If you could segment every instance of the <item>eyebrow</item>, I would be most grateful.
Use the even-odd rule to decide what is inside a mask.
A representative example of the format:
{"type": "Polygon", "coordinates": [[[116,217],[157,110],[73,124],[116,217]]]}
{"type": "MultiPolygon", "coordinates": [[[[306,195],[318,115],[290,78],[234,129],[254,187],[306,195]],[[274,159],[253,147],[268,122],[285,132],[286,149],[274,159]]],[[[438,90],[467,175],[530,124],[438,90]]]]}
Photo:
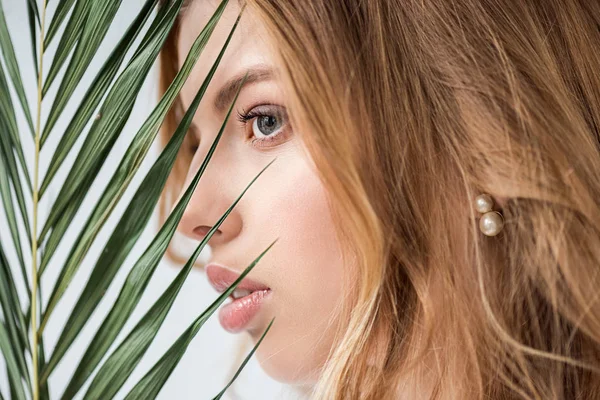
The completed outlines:
{"type": "Polygon", "coordinates": [[[224,112],[232,103],[239,88],[241,90],[240,85],[246,86],[250,84],[273,79],[275,75],[273,69],[265,65],[262,65],[247,69],[247,78],[244,80],[246,73],[245,71],[237,75],[228,81],[221,87],[216,96],[214,102],[214,107],[217,112],[224,112]]]}

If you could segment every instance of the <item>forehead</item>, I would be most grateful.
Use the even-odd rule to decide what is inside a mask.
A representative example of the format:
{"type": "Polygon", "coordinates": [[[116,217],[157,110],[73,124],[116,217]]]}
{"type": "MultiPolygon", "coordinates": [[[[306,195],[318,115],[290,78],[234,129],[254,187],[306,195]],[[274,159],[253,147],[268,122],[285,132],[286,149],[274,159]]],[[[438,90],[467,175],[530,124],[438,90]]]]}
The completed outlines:
{"type": "MultiPolygon", "coordinates": [[[[274,67],[273,52],[264,27],[252,13],[249,7],[246,7],[216,72],[211,82],[222,82],[234,75],[256,64],[269,65],[274,67]]],[[[181,93],[184,104],[189,104],[195,93],[202,83],[218,56],[241,10],[237,1],[231,0],[227,6],[204,49],[181,93]]],[[[180,68],[197,37],[210,19],[220,3],[218,0],[192,0],[182,11],[177,47],[180,68]]],[[[209,93],[216,85],[211,84],[208,89],[209,93]]]]}

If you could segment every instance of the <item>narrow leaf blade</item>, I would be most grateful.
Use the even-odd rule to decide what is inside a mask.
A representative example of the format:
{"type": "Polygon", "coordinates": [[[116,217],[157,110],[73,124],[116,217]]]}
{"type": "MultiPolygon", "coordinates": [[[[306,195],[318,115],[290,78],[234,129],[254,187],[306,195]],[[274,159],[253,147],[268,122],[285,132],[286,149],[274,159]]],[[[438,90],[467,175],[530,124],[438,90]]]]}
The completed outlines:
{"type": "MultiPolygon", "coordinates": [[[[42,183],[39,194],[42,195],[75,142],[79,136],[115,77],[129,49],[145,24],[158,0],[147,0],[140,10],[136,18],[130,25],[94,79],[66,129],[62,135],[42,183]]],[[[46,125],[42,134],[41,141],[42,148],[54,124],[51,120],[46,125]]]]}
{"type": "Polygon", "coordinates": [[[237,370],[233,377],[226,386],[213,400],[220,400],[226,391],[234,382],[238,377],[257,349],[270,329],[275,319],[273,317],[271,321],[265,330],[261,337],[251,351],[244,360],[240,366],[237,370]]]}
{"type": "MultiPolygon", "coordinates": [[[[167,112],[171,107],[176,97],[190,73],[222,13],[222,10],[210,20],[206,27],[199,35],[193,45],[181,69],[153,112],[146,120],[132,141],[130,146],[91,215],[84,226],[67,259],[70,265],[78,265],[86,254],[88,249],[129,184],[142,162],[158,132],[161,124],[167,112]]],[[[41,275],[44,271],[55,251],[69,224],[70,218],[64,218],[74,214],[78,208],[79,200],[72,202],[59,221],[54,227],[47,243],[46,251],[43,256],[40,268],[41,275]]],[[[204,92],[221,58],[220,55],[201,87],[204,92]]],[[[70,269],[69,266],[62,269],[70,269]]]]}
{"type": "Polygon", "coordinates": [[[189,327],[177,340],[145,376],[136,385],[127,396],[125,400],[150,399],[155,399],[177,365],[194,337],[195,337],[203,325],[210,317],[235,289],[237,286],[277,241],[277,239],[251,263],[231,286],[216,299],[189,327]]]}
{"type": "Polygon", "coordinates": [[[84,1],[89,7],[83,30],[80,36],[74,53],[66,70],[51,108],[44,131],[44,137],[48,134],[58,119],[79,83],[84,73],[87,69],[97,50],[104,38],[114,18],[122,0],[106,0],[104,1],[84,1]]]}
{"type": "MultiPolygon", "coordinates": [[[[40,332],[42,331],[53,311],[56,305],[69,285],[76,271],[76,265],[67,265],[70,269],[63,269],[59,277],[56,282],[40,325],[40,332]]],[[[76,195],[75,199],[66,204],[68,211],[74,212],[77,210],[72,211],[74,207],[77,208],[81,202],[87,190],[98,172],[98,170],[92,170],[87,167],[85,157],[87,151],[83,150],[77,160],[81,160],[82,168],[88,168],[90,173],[83,176],[85,187],[80,190],[76,195]]],[[[147,220],[137,220],[132,222],[133,226],[126,226],[131,229],[139,235],[147,220]]],[[[117,244],[117,248],[124,244],[132,246],[138,238],[134,237],[125,237],[124,242],[121,238],[117,244]]],[[[147,198],[139,197],[138,203],[145,207],[137,211],[144,211],[151,205],[147,198]]],[[[99,130],[95,132],[98,140],[104,140],[104,135],[108,136],[109,132],[99,130]]],[[[120,253],[115,249],[111,249],[107,255],[113,257],[120,253]]],[[[69,190],[69,178],[67,178],[63,186],[63,190],[69,190]]],[[[159,188],[150,186],[150,192],[158,190],[159,188]]],[[[118,119],[117,110],[114,110],[114,117],[118,119]]],[[[61,221],[67,221],[71,218],[62,218],[61,221]]],[[[143,81],[143,75],[137,78],[143,81]]],[[[172,14],[176,14],[172,12],[174,10],[168,10],[172,14]]],[[[149,71],[145,70],[144,76],[149,71]]],[[[60,202],[60,194],[57,202],[60,202]]],[[[136,93],[130,93],[135,96],[136,93]]],[[[123,124],[121,123],[121,129],[123,124]]]]}
{"type": "MultiPolygon", "coordinates": [[[[159,232],[130,272],[116,302],[102,324],[80,362],[65,393],[66,396],[72,396],[77,392],[98,364],[124,325],[138,303],[145,288],[156,267],[162,258],[175,231],[197,184],[215,150],[224,130],[226,119],[215,139],[205,159],[194,178],[159,232]]],[[[191,105],[179,128],[183,132],[188,129],[184,126],[190,124],[198,104],[191,105]]],[[[113,264],[97,263],[95,269],[98,275],[97,280],[101,281],[106,278],[102,276],[113,264]]],[[[111,281],[116,272],[112,271],[108,274],[111,281]]],[[[117,267],[122,263],[122,259],[117,267]]]]}
{"type": "Polygon", "coordinates": [[[21,379],[19,367],[16,360],[6,328],[3,322],[0,321],[0,349],[5,359],[9,383],[11,387],[11,397],[15,400],[27,400],[21,379]]]}
{"type": "Polygon", "coordinates": [[[34,130],[33,123],[22,80],[19,67],[15,53],[12,40],[9,33],[3,9],[2,2],[0,2],[0,47],[4,56],[7,68],[23,110],[28,124],[33,136],[34,130]]]}
{"type": "Polygon", "coordinates": [[[103,164],[129,117],[140,89],[169,32],[183,0],[176,0],[177,5],[169,8],[167,15],[161,23],[160,28],[147,44],[129,64],[112,87],[100,111],[101,118],[95,120],[69,173],[52,208],[39,239],[43,240],[44,236],[62,215],[69,202],[75,201],[76,197],[84,195],[103,164]]]}
{"type": "Polygon", "coordinates": [[[12,141],[10,137],[7,133],[7,130],[4,119],[0,119],[0,155],[3,159],[3,163],[10,178],[15,194],[17,200],[17,204],[21,215],[24,226],[29,238],[31,230],[23,191],[21,183],[21,179],[18,170],[17,164],[12,147],[12,141]]]}
{"type": "MultiPolygon", "coordinates": [[[[144,180],[137,190],[107,244],[105,248],[112,250],[97,262],[91,277],[71,313],[42,378],[47,377],[68,349],[94,311],[133,245],[143,230],[152,213],[171,170],[182,142],[189,128],[198,105],[205,93],[237,25],[236,22],[231,31],[229,37],[199,90],[194,101],[171,140],[147,174],[144,180]]],[[[180,71],[154,111],[135,137],[131,146],[110,182],[68,256],[59,278],[61,282],[76,272],[93,241],[109,214],[116,204],[139,166],[154,138],[166,113],[192,69],[223,11],[227,1],[223,1],[223,7],[218,10],[198,37],[180,71]]],[[[54,302],[52,296],[40,328],[42,332],[54,302]]],[[[50,237],[50,241],[56,232],[61,232],[62,228],[57,226],[50,237]]]]}
{"type": "Polygon", "coordinates": [[[27,9],[31,43],[32,57],[34,68],[35,80],[39,75],[38,54],[37,47],[37,38],[36,21],[36,17],[37,7],[34,0],[29,0],[27,9]]]}
{"type": "Polygon", "coordinates": [[[29,174],[27,165],[22,148],[16,117],[7,82],[2,64],[0,62],[0,93],[6,94],[0,97],[0,117],[6,130],[2,135],[8,134],[7,138],[10,142],[10,147],[16,152],[30,192],[32,192],[31,179],[29,174]]]}
{"type": "Polygon", "coordinates": [[[33,15],[34,13],[35,21],[39,27],[40,25],[41,27],[41,22],[39,12],[39,10],[37,6],[36,0],[27,0],[28,2],[28,8],[31,8],[33,15]]]}
{"type": "Polygon", "coordinates": [[[3,325],[6,344],[10,346],[10,354],[3,348],[7,363],[14,363],[15,373],[19,375],[19,382],[22,377],[29,383],[30,381],[26,363],[25,354],[28,349],[28,343],[25,324],[18,296],[12,274],[11,268],[5,255],[2,247],[0,244],[0,306],[5,317],[5,321],[3,325]],[[12,358],[9,362],[8,358],[12,358]]]}
{"type": "MultiPolygon", "coordinates": [[[[47,76],[44,82],[42,93],[44,97],[57,76],[59,71],[75,46],[81,35],[84,24],[91,6],[91,2],[87,1],[79,0],[75,6],[68,23],[61,37],[55,53],[47,76]]],[[[48,42],[53,38],[49,36],[45,40],[48,42]]],[[[60,5],[67,3],[65,0],[60,5]]],[[[43,48],[47,48],[47,43],[43,48]]],[[[57,17],[61,17],[59,14],[57,17]]]]}
{"type": "Polygon", "coordinates": [[[258,178],[272,163],[271,162],[258,174],[212,228],[198,246],[184,267],[170,285],[140,321],[128,336],[106,361],[94,379],[87,393],[85,398],[111,398],[115,395],[144,355],[157,333],[199,255],[214,233],[225,220],[246,192],[258,178]]]}
{"type": "Polygon", "coordinates": [[[55,11],[44,40],[44,48],[48,48],[50,44],[58,30],[60,26],[66,17],[69,11],[72,7],[75,0],[63,0],[58,3],[55,11]]]}
{"type": "Polygon", "coordinates": [[[29,289],[28,276],[25,267],[24,257],[21,243],[13,201],[7,169],[4,163],[3,157],[0,157],[0,196],[2,197],[2,201],[4,205],[4,210],[8,223],[12,239],[17,255],[21,269],[22,277],[27,288],[29,289]]]}

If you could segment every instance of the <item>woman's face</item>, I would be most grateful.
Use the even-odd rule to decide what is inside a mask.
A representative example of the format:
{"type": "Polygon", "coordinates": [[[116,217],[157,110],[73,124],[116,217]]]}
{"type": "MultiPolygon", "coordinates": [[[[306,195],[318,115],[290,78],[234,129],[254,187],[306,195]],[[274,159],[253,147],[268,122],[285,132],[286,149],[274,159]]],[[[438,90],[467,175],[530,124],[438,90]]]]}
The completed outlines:
{"type": "MultiPolygon", "coordinates": [[[[248,332],[256,343],[274,316],[274,324],[257,351],[257,358],[268,374],[282,382],[295,383],[313,383],[332,346],[334,330],[341,319],[334,315],[342,300],[342,265],[340,247],[336,237],[325,190],[301,141],[299,132],[294,132],[286,117],[286,91],[277,78],[278,66],[259,21],[246,9],[239,25],[196,113],[190,135],[194,135],[198,148],[188,150],[195,153],[186,178],[186,187],[200,166],[219,130],[236,90],[222,91],[249,71],[249,76],[241,91],[216,150],[184,214],[179,230],[190,238],[201,240],[253,178],[277,156],[276,161],[259,177],[211,239],[211,261],[239,274],[275,240],[280,238],[247,277],[269,289],[259,303],[258,312],[253,314],[253,294],[239,300],[247,304],[220,314],[220,322],[229,331],[248,332]],[[238,113],[244,116],[245,123],[239,120],[238,113]]],[[[187,109],[217,56],[241,9],[231,1],[181,93],[182,102],[187,109]]],[[[181,64],[193,42],[216,8],[218,1],[198,0],[185,10],[178,45],[181,64]]],[[[211,272],[222,272],[218,267],[211,272]]]]}

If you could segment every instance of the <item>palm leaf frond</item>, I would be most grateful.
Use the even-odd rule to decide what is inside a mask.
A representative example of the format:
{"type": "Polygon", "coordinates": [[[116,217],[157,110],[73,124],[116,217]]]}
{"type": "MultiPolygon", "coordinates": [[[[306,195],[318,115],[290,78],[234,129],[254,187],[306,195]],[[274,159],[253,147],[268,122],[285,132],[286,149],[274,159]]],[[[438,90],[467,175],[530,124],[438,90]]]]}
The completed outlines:
{"type": "MultiPolygon", "coordinates": [[[[13,46],[0,0],[0,93],[0,195],[17,259],[30,302],[24,314],[15,277],[16,266],[11,266],[0,241],[0,350],[6,362],[9,387],[0,394],[0,398],[50,400],[49,383],[53,373],[89,320],[152,216],[191,123],[240,20],[241,12],[218,56],[179,125],[129,201],[96,262],[87,282],[52,351],[45,354],[44,330],[103,227],[133,180],[157,135],[161,125],[211,36],[228,3],[222,0],[210,20],[196,39],[176,77],[157,105],[139,129],[71,247],[46,304],[42,303],[40,280],[85,198],[129,118],[138,95],[181,10],[183,0],[167,0],[155,11],[159,0],[146,0],[87,90],[53,152],[47,171],[40,171],[40,154],[50,134],[55,133],[55,127],[105,37],[123,1],[56,0],[56,8],[46,36],[45,28],[48,0],[39,10],[35,0],[26,3],[38,84],[37,120],[34,128],[13,46]],[[82,134],[83,142],[40,232],[37,223],[39,202],[82,134]],[[29,175],[9,84],[13,88],[34,137],[35,153],[32,182],[29,175]],[[44,125],[41,120],[42,103],[54,82],[59,84],[44,125]],[[24,245],[21,240],[22,230],[27,232],[31,249],[31,276],[27,275],[24,245]],[[30,189],[33,205],[32,227],[27,212],[26,186],[30,189]],[[56,39],[59,45],[51,60],[45,49],[56,39]],[[130,50],[147,25],[146,31],[130,56],[130,50]],[[45,78],[42,72],[46,60],[51,66],[45,78]],[[65,72],[58,83],[59,72],[66,64],[65,72]],[[83,131],[96,112],[88,132],[83,131]],[[38,186],[39,175],[44,172],[42,183],[38,186]]],[[[184,267],[116,349],[105,358],[139,303],[149,282],[166,251],[195,190],[220,141],[242,86],[242,82],[217,135],[200,167],[163,225],[130,270],[118,296],[83,355],[62,395],[64,399],[74,397],[91,380],[84,398],[114,398],[152,343],[200,254],[212,236],[257,179],[275,160],[263,168],[229,207],[198,246],[184,267]]],[[[241,275],[173,344],[163,356],[136,385],[127,398],[155,398],[204,323],[273,245],[275,240],[241,275]]],[[[256,346],[226,388],[232,383],[254,351],[256,346]]]]}
{"type": "Polygon", "coordinates": [[[26,97],[25,91],[22,80],[19,67],[14,49],[13,43],[10,36],[3,9],[2,2],[0,2],[0,48],[4,56],[4,59],[15,90],[30,129],[32,136],[34,133],[33,121],[28,103],[26,97]]]}
{"type": "Polygon", "coordinates": [[[117,11],[120,5],[122,0],[88,1],[78,0],[78,3],[84,3],[89,4],[87,7],[87,16],[77,43],[74,53],[66,70],[51,108],[42,136],[43,137],[47,136],[64,110],[67,103],[88,67],[106,34],[117,11]]]}
{"type": "MultiPolygon", "coordinates": [[[[207,242],[251,185],[270,164],[268,164],[252,181],[234,203],[212,228],[196,249],[186,264],[162,295],[142,318],[127,337],[112,354],[103,365],[95,377],[84,398],[88,399],[103,398],[112,398],[124,383],[148,348],[156,335],[185,280],[189,274],[197,258],[207,242]]],[[[215,310],[233,291],[237,285],[271,247],[273,243],[254,261],[234,284],[210,307],[194,323],[187,333],[182,336],[178,340],[167,353],[166,360],[159,362],[159,366],[154,368],[160,370],[166,380],[187,346],[203,324],[215,310]]],[[[197,174],[191,186],[196,186],[201,175],[197,174]]],[[[134,397],[138,398],[153,398],[151,397],[134,397]]]]}
{"type": "MultiPolygon", "coordinates": [[[[149,16],[157,0],[147,0],[144,6],[119,43],[88,90],[82,102],[61,138],[50,163],[49,168],[42,184],[42,188],[47,187],[62,163],[66,158],[101,99],[108,89],[117,72],[124,58],[126,53],[149,16]]],[[[39,273],[41,275],[52,257],[68,225],[68,221],[64,220],[53,227],[53,235],[45,244],[45,250],[41,262],[39,273]]],[[[39,239],[43,240],[51,225],[46,224],[39,239]]],[[[126,175],[133,175],[137,169],[128,171],[126,175]]],[[[137,155],[142,158],[145,153],[141,153],[137,155]]],[[[122,173],[116,173],[115,176],[122,175],[122,173]]],[[[134,168],[136,163],[130,163],[134,168]]],[[[139,132],[136,139],[140,136],[139,132]]],[[[133,147],[136,140],[134,139],[133,147]]]]}
{"type": "Polygon", "coordinates": [[[29,23],[32,55],[32,59],[34,60],[34,68],[35,78],[39,75],[37,59],[37,44],[36,37],[37,33],[36,26],[36,14],[37,8],[34,3],[32,6],[33,0],[29,0],[27,5],[28,23],[29,23]]]}
{"type": "MultiPolygon", "coordinates": [[[[49,373],[64,354],[93,312],[124,261],[136,240],[140,236],[156,205],[185,135],[188,130],[195,112],[219,64],[223,54],[224,48],[208,74],[188,112],[170,141],[150,170],[134,195],[128,208],[119,221],[99,258],[88,282],[70,315],[42,379],[49,373]]],[[[214,23],[208,24],[204,31],[199,35],[183,67],[163,97],[155,110],[143,125],[114,175],[70,253],[60,277],[74,274],[96,235],[128,183],[152,141],[166,112],[189,74],[218,19],[222,13],[215,13],[214,23]]],[[[229,39],[238,25],[234,24],[229,39]]]]}
{"type": "Polygon", "coordinates": [[[241,364],[232,378],[224,388],[213,400],[220,400],[227,390],[234,382],[239,376],[241,372],[257,349],[270,329],[275,319],[273,318],[263,333],[260,338],[241,364]]]}
{"type": "MultiPolygon", "coordinates": [[[[16,152],[30,192],[32,191],[31,182],[21,143],[19,136],[16,117],[12,102],[10,96],[2,96],[0,103],[0,118],[3,122],[5,131],[8,133],[10,140],[12,149],[16,152]]],[[[9,93],[9,88],[2,65],[0,63],[0,93],[9,93]]]]}
{"type": "MultiPolygon", "coordinates": [[[[148,372],[125,397],[125,400],[130,400],[156,398],[164,385],[179,362],[192,340],[206,321],[235,289],[239,283],[252,269],[264,255],[276,242],[275,240],[242,274],[232,285],[229,289],[224,292],[218,298],[209,308],[198,317],[148,372]]],[[[272,320],[259,340],[256,344],[251,352],[240,366],[234,376],[216,398],[220,398],[231,385],[238,376],[264,338],[267,333],[270,329],[273,322],[272,320]]]]}
{"type": "MultiPolygon", "coordinates": [[[[83,27],[93,2],[89,1],[77,1],[65,30],[60,40],[50,68],[45,80],[42,92],[44,98],[47,92],[57,76],[59,71],[78,41],[82,33],[83,27]]],[[[68,9],[73,0],[61,2],[52,21],[51,21],[49,30],[45,38],[44,49],[47,49],[68,9]]],[[[54,126],[48,125],[50,129],[54,126]]]]}
{"type": "Polygon", "coordinates": [[[5,359],[11,394],[11,399],[18,400],[27,400],[23,384],[21,380],[22,376],[21,367],[18,361],[18,357],[15,355],[11,340],[10,338],[4,322],[0,321],[0,349],[5,359]]]}
{"type": "Polygon", "coordinates": [[[37,5],[36,0],[27,0],[28,11],[30,9],[34,17],[34,22],[38,24],[37,25],[39,28],[41,25],[41,21],[39,11],[39,9],[37,5]]]}
{"type": "Polygon", "coordinates": [[[44,239],[46,233],[59,222],[71,221],[126,123],[131,113],[135,101],[144,81],[158,54],[179,11],[182,0],[177,0],[173,6],[167,8],[163,8],[153,23],[155,29],[151,26],[150,30],[131,61],[112,86],[99,112],[100,117],[95,120],[61,189],[40,235],[40,240],[44,239]]]}
{"type": "Polygon", "coordinates": [[[14,190],[18,206],[26,232],[31,232],[31,227],[29,222],[26,203],[16,159],[13,150],[12,141],[9,135],[5,134],[8,132],[4,119],[0,119],[0,132],[3,132],[0,136],[0,155],[3,157],[5,170],[14,190]]]}
{"type": "MultiPolygon", "coordinates": [[[[130,272],[117,299],[82,358],[72,378],[67,390],[69,394],[78,389],[89,376],[102,358],[123,327],[141,298],[143,291],[159,262],[165,253],[188,203],[198,182],[215,150],[224,129],[225,123],[216,137],[205,159],[185,192],[169,216],[158,234],[139,259],[130,272]]],[[[185,125],[189,126],[198,103],[199,95],[195,105],[191,105],[178,130],[182,132],[186,130],[185,125]]],[[[103,269],[95,269],[97,276],[103,274],[103,269]]]]}
{"type": "MultiPolygon", "coordinates": [[[[58,3],[56,8],[52,19],[47,30],[44,41],[44,48],[48,48],[59,29],[62,24],[67,16],[69,12],[73,7],[75,0],[63,0],[58,3]]],[[[61,39],[68,34],[69,30],[66,28],[61,39]]],[[[74,34],[76,30],[72,29],[70,34],[74,34]]],[[[73,10],[73,15],[75,12],[73,10]]]]}
{"type": "MultiPolygon", "coordinates": [[[[209,22],[194,43],[187,58],[175,79],[155,109],[147,119],[134,138],[125,156],[111,179],[109,185],[98,202],[96,207],[81,232],[80,236],[71,252],[69,263],[75,265],[80,262],[99,230],[121,196],[139,167],[158,131],[162,121],[195,64],[211,33],[217,18],[209,22]]],[[[66,225],[56,225],[51,237],[46,244],[45,252],[41,262],[40,275],[44,271],[56,248],[60,239],[64,233],[66,225]]],[[[65,146],[59,146],[56,153],[62,153],[60,160],[66,157],[65,146]]],[[[67,138],[72,131],[68,130],[62,139],[67,138]]],[[[217,11],[217,16],[221,16],[221,12],[217,11]]]]}
{"type": "MultiPolygon", "coordinates": [[[[163,29],[156,32],[156,36],[146,42],[148,46],[138,53],[143,58],[136,63],[136,57],[114,85],[103,107],[102,118],[94,124],[71,171],[64,184],[45,225],[49,226],[53,218],[65,223],[72,219],[101,167],[124,125],[123,114],[129,116],[139,89],[166,36],[178,12],[178,7],[172,7],[166,11],[166,15],[161,19],[164,24],[163,29]],[[57,213],[59,209],[61,214],[57,213]]],[[[73,275],[63,270],[52,292],[42,324],[46,322],[52,312],[54,307],[70,283],[73,275]]],[[[56,233],[52,232],[49,242],[56,233]]]]}
{"type": "MultiPolygon", "coordinates": [[[[0,62],[0,93],[7,94],[0,97],[0,154],[3,160],[2,170],[0,174],[4,175],[6,179],[12,183],[21,217],[27,233],[31,232],[26,205],[25,196],[23,189],[22,180],[17,161],[17,157],[20,161],[21,170],[25,176],[25,180],[31,193],[31,182],[28,171],[19,137],[16,119],[12,102],[9,94],[9,90],[2,64],[0,62]],[[15,158],[15,152],[18,154],[15,158]]],[[[7,188],[3,185],[3,201],[13,197],[8,193],[4,193],[7,188]]],[[[7,212],[14,207],[5,204],[7,212]]],[[[19,236],[13,233],[13,240],[19,236]]],[[[8,220],[13,219],[14,214],[8,220]]],[[[17,249],[18,252],[22,250],[17,249]]]]}
{"type": "MultiPolygon", "coordinates": [[[[5,339],[10,346],[12,355],[9,355],[18,370],[18,375],[30,383],[25,355],[28,350],[28,344],[27,331],[12,273],[3,249],[0,244],[0,304],[5,320],[4,324],[5,332],[5,339]]],[[[17,371],[13,371],[16,375],[17,371]]]]}
{"type": "MultiPolygon", "coordinates": [[[[100,301],[105,291],[112,281],[136,240],[141,234],[151,215],[170,172],[184,137],[190,125],[198,103],[192,105],[168,144],[145,177],[116,226],[93,270],[89,281],[83,291],[70,316],[45,374],[51,371],[70,345],[100,301]]],[[[166,111],[174,99],[174,95],[180,88],[198,57],[200,48],[198,48],[198,54],[191,55],[186,66],[174,81],[154,112],[148,119],[140,131],[146,138],[141,137],[139,141],[134,140],[132,144],[134,150],[146,141],[146,147],[150,144],[166,111]]],[[[132,162],[140,155],[128,150],[121,164],[123,171],[119,168],[97,206],[88,223],[92,229],[84,237],[97,234],[97,225],[101,223],[97,216],[107,213],[107,202],[122,194],[125,178],[132,167],[132,162]]],[[[71,269],[76,268],[82,257],[79,251],[74,251],[67,260],[63,275],[75,273],[71,269]]],[[[198,100],[202,97],[219,63],[218,58],[198,93],[198,100]]],[[[206,32],[198,37],[198,45],[206,42],[206,32]]],[[[77,246],[88,242],[84,241],[77,242],[77,246]]]]}
{"type": "Polygon", "coordinates": [[[25,267],[24,257],[20,239],[17,220],[13,203],[12,194],[10,186],[10,181],[7,168],[4,163],[4,157],[0,157],[0,196],[2,200],[4,210],[13,242],[16,251],[23,280],[27,289],[29,289],[28,280],[28,276],[25,267]]]}

